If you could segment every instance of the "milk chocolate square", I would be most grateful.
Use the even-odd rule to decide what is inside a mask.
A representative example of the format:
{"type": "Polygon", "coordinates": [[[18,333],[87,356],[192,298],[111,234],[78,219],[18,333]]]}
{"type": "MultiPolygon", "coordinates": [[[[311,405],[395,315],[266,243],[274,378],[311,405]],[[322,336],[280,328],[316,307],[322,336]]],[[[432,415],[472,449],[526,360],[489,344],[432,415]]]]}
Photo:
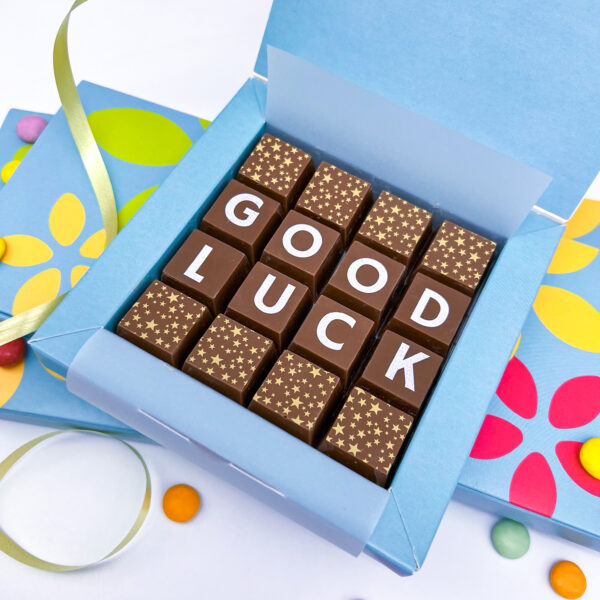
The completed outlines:
{"type": "Polygon", "coordinates": [[[194,230],[168,263],[162,273],[162,280],[175,288],[204,303],[214,315],[223,310],[227,302],[248,271],[249,265],[247,258],[242,252],[207,234],[198,230],[194,230]]]}
{"type": "Polygon", "coordinates": [[[310,155],[272,135],[265,134],[240,169],[237,176],[238,180],[268,195],[281,203],[282,207],[287,211],[292,206],[306,183],[314,171],[314,166],[310,155]]]}
{"type": "Polygon", "coordinates": [[[262,263],[257,263],[252,269],[235,294],[227,307],[226,314],[231,317],[273,340],[276,344],[279,351],[286,347],[297,326],[308,310],[311,304],[311,295],[309,289],[303,284],[262,263]]]}
{"type": "Polygon", "coordinates": [[[284,273],[308,286],[314,299],[319,292],[338,260],[342,250],[341,239],[339,233],[327,226],[295,211],[290,211],[266,246],[261,258],[262,262],[284,273]]]}
{"type": "Polygon", "coordinates": [[[476,234],[449,221],[444,221],[428,248],[419,265],[417,270],[452,287],[469,295],[473,295],[484,273],[496,247],[494,242],[476,234]]]}
{"type": "Polygon", "coordinates": [[[290,350],[303,356],[339,376],[345,387],[349,384],[374,332],[374,325],[373,321],[354,311],[324,296],[320,296],[290,344],[290,350]]]}
{"type": "Polygon", "coordinates": [[[272,341],[222,314],[219,314],[201,338],[185,361],[183,371],[239,403],[243,405],[255,390],[263,373],[270,367],[276,355],[275,347],[272,341]]]}
{"type": "Polygon", "coordinates": [[[252,264],[258,260],[265,245],[281,220],[283,211],[280,204],[271,198],[233,179],[226,187],[203,218],[200,229],[245,253],[252,264]]]}
{"type": "Polygon", "coordinates": [[[366,316],[372,320],[378,325],[382,316],[386,314],[387,309],[404,277],[406,267],[397,261],[355,240],[350,246],[325,288],[323,294],[366,316]]]}
{"type": "Polygon", "coordinates": [[[382,191],[357,233],[356,239],[408,265],[418,252],[431,233],[432,225],[432,214],[428,211],[412,204],[386,191],[382,191]]]}
{"type": "Polygon", "coordinates": [[[411,416],[379,399],[359,387],[353,387],[340,412],[326,436],[319,446],[319,450],[365,477],[381,486],[386,486],[396,461],[413,421],[411,416]]]}
{"type": "Polygon", "coordinates": [[[284,351],[250,402],[248,408],[302,440],[312,445],[319,434],[321,426],[331,411],[341,390],[341,386],[339,378],[305,359],[289,351],[284,351]]]}
{"type": "Polygon", "coordinates": [[[470,297],[421,273],[417,273],[411,282],[389,324],[388,328],[417,342],[442,355],[446,355],[471,301],[470,297]]]}
{"type": "Polygon", "coordinates": [[[442,357],[412,341],[391,331],[387,330],[380,339],[359,380],[358,385],[388,401],[397,407],[414,415],[418,413],[430,389],[443,361],[442,357]]]}
{"type": "Polygon", "coordinates": [[[117,334],[164,361],[174,366],[179,366],[183,358],[197,338],[207,327],[211,319],[210,312],[205,306],[159,281],[154,280],[148,287],[120,321],[116,330],[117,334]]]}
{"type": "Polygon", "coordinates": [[[371,184],[329,163],[322,162],[300,197],[295,209],[314,218],[336,229],[341,233],[345,246],[355,231],[371,199],[371,184]]]}

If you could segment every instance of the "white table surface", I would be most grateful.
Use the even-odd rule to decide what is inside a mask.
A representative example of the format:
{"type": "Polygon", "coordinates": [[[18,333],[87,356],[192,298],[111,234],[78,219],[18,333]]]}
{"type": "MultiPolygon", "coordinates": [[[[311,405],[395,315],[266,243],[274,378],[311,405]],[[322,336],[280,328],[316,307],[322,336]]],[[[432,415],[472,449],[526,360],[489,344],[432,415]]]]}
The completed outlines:
{"type": "MultiPolygon", "coordinates": [[[[325,598],[343,600],[453,598],[468,599],[557,598],[547,583],[548,570],[557,559],[577,561],[588,577],[587,598],[600,598],[600,555],[584,548],[532,531],[531,551],[522,559],[513,562],[497,556],[488,539],[495,517],[451,502],[423,570],[411,578],[401,578],[366,556],[352,557],[174,454],[156,446],[137,444],[150,466],[154,491],[149,518],[138,538],[117,557],[94,568],[70,574],[52,574],[28,568],[0,553],[0,599],[177,599],[304,599],[325,598]],[[165,519],[161,509],[162,494],[173,483],[186,482],[200,490],[205,504],[194,521],[180,526],[165,519]]],[[[92,0],[72,17],[70,44],[75,79],[86,79],[206,118],[213,118],[251,72],[269,9],[270,0],[197,2],[193,0],[92,0]]],[[[142,471],[129,451],[111,440],[68,434],[34,453],[0,483],[0,527],[41,557],[77,564],[97,559],[113,547],[134,519],[143,488],[142,471]]],[[[54,112],[58,106],[51,65],[52,38],[71,0],[0,0],[0,117],[11,107],[54,112]]],[[[40,427],[0,421],[0,458],[46,429],[40,427]]]]}

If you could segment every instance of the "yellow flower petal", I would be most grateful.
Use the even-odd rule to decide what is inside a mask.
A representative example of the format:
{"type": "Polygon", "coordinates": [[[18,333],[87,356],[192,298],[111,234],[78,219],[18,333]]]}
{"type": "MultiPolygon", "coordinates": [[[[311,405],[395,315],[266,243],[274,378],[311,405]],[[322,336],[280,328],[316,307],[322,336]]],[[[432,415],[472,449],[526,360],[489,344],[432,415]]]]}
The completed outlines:
{"type": "Polygon", "coordinates": [[[12,309],[13,315],[15,315],[53,299],[57,296],[60,288],[61,274],[59,270],[55,268],[51,268],[40,272],[33,276],[22,285],[15,296],[12,309]]]}
{"type": "Polygon", "coordinates": [[[96,259],[101,255],[105,248],[106,242],[106,237],[105,230],[103,229],[91,235],[82,245],[80,249],[80,254],[87,258],[96,259]]]}
{"type": "Polygon", "coordinates": [[[513,358],[517,351],[520,345],[522,337],[522,333],[520,333],[513,349],[509,360],[513,358]]]}
{"type": "Polygon", "coordinates": [[[9,162],[4,165],[0,171],[0,179],[3,183],[7,183],[10,178],[14,172],[21,162],[21,160],[17,159],[9,162]]]}
{"type": "Polygon", "coordinates": [[[36,354],[36,356],[40,364],[46,372],[55,378],[61,381],[66,381],[66,378],[63,376],[48,368],[36,354]]]}
{"type": "Polygon", "coordinates": [[[565,343],[584,351],[600,353],[600,313],[594,307],[581,297],[565,289],[545,285],[541,286],[535,301],[533,307],[539,319],[552,334],[565,343]]]}
{"type": "Polygon", "coordinates": [[[0,367],[0,407],[4,405],[15,393],[19,386],[23,376],[25,364],[25,360],[21,360],[18,364],[7,367],[0,367]]]}
{"type": "Polygon", "coordinates": [[[590,232],[600,224],[600,200],[584,199],[580,204],[576,211],[566,224],[565,236],[571,238],[578,238],[590,232]]]}
{"type": "Polygon", "coordinates": [[[582,269],[592,262],[598,253],[598,249],[583,243],[569,239],[563,236],[558,245],[552,260],[548,269],[548,273],[555,274],[570,273],[582,269]]]}
{"type": "Polygon", "coordinates": [[[72,268],[70,277],[71,281],[71,286],[74,287],[88,270],[90,270],[88,266],[81,265],[77,265],[72,268]]]}
{"type": "Polygon", "coordinates": [[[49,218],[49,227],[54,238],[61,246],[68,246],[74,243],[84,228],[86,215],[84,208],[78,197],[71,193],[64,193],[56,202],[51,210],[49,218]]]}
{"type": "Polygon", "coordinates": [[[22,234],[5,236],[6,250],[1,262],[12,266],[21,267],[26,267],[41,264],[51,259],[53,255],[51,248],[41,240],[36,237],[22,234]]]}

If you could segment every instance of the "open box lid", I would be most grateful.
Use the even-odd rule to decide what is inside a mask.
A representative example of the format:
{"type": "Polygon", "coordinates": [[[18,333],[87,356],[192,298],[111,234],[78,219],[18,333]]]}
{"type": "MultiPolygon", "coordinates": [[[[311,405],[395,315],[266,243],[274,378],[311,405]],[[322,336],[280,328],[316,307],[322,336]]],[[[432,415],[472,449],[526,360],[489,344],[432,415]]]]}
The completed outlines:
{"type": "Polygon", "coordinates": [[[484,145],[509,156],[553,178],[537,205],[567,219],[600,169],[600,113],[600,37],[597,30],[600,19],[600,4],[595,0],[574,0],[544,4],[520,0],[505,0],[499,4],[474,0],[417,2],[413,0],[364,0],[356,3],[343,0],[274,0],[255,69],[260,75],[267,76],[267,45],[278,47],[484,145]]]}

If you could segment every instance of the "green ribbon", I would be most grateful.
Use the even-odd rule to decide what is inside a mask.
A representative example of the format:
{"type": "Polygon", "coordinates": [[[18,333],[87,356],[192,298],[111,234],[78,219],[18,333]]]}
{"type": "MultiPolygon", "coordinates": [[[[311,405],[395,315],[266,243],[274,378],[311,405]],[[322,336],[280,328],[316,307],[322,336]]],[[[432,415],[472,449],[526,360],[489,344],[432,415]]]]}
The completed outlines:
{"type": "MultiPolygon", "coordinates": [[[[96,143],[78,94],[70,63],[68,49],[68,29],[70,17],[73,11],[88,0],[75,0],[60,26],[55,39],[53,61],[56,85],[64,112],[73,138],[96,197],[106,234],[106,246],[113,240],[118,230],[117,212],[113,188],[99,149],[96,143]]],[[[64,297],[64,295],[0,322],[0,345],[24,336],[37,330],[64,297]]]]}
{"type": "Polygon", "coordinates": [[[0,483],[8,471],[28,452],[45,441],[59,435],[76,431],[109,437],[119,442],[128,448],[139,460],[143,467],[145,475],[145,492],[141,507],[133,524],[121,541],[107,554],[97,561],[82,565],[72,566],[58,564],[41,559],[23,548],[0,529],[0,550],[12,558],[28,566],[47,571],[56,572],[66,572],[79,570],[93,566],[113,556],[123,548],[133,539],[140,529],[149,511],[151,496],[151,481],[148,468],[143,458],[137,450],[127,443],[109,434],[91,430],[72,429],[63,431],[55,431],[36,438],[19,447],[0,463],[0,483]]]}

